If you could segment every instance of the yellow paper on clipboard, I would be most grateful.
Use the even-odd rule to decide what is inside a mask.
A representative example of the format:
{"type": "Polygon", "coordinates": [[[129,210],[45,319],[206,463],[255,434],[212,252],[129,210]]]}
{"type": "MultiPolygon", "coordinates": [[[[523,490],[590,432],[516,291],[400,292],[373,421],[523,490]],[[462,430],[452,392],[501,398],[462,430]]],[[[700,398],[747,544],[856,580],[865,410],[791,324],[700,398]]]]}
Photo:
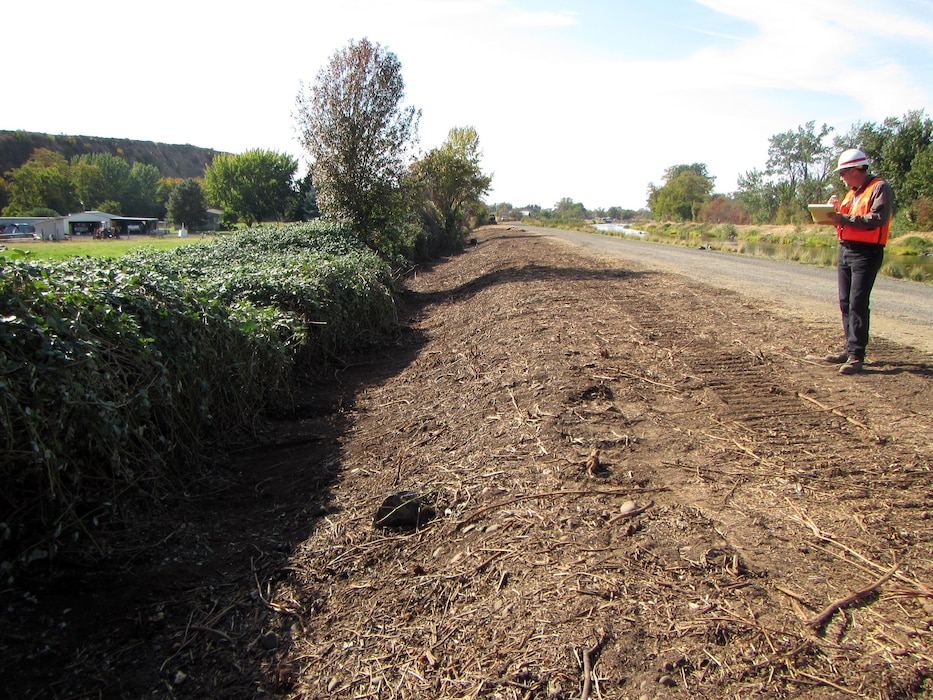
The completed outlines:
{"type": "Polygon", "coordinates": [[[814,222],[817,224],[833,224],[831,217],[835,210],[834,206],[829,204],[809,204],[808,209],[814,222]]]}

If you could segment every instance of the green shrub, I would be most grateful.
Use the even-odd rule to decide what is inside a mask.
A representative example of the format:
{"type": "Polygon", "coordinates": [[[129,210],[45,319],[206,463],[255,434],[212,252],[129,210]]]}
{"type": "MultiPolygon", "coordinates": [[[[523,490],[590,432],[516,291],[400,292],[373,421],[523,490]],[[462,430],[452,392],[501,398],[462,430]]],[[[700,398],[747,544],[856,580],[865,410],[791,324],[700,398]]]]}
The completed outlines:
{"type": "Polygon", "coordinates": [[[220,445],[247,436],[262,410],[287,403],[292,386],[350,351],[383,339],[397,328],[391,280],[385,264],[348,232],[315,222],[249,230],[210,242],[161,251],[142,250],[117,259],[71,258],[54,264],[0,258],[0,467],[4,487],[0,500],[0,563],[7,570],[34,560],[51,558],[62,548],[86,544],[100,515],[139,499],[151,498],[192,479],[220,445]]]}
{"type": "Polygon", "coordinates": [[[223,230],[232,230],[239,222],[239,216],[236,212],[229,210],[224,210],[220,216],[220,225],[223,230]]]}
{"type": "Polygon", "coordinates": [[[726,223],[720,225],[718,229],[719,234],[723,240],[734,241],[738,239],[738,233],[736,227],[733,223],[726,223]]]}
{"type": "Polygon", "coordinates": [[[933,249],[933,239],[928,239],[918,235],[910,235],[890,241],[888,251],[902,255],[919,255],[926,251],[933,249]]]}

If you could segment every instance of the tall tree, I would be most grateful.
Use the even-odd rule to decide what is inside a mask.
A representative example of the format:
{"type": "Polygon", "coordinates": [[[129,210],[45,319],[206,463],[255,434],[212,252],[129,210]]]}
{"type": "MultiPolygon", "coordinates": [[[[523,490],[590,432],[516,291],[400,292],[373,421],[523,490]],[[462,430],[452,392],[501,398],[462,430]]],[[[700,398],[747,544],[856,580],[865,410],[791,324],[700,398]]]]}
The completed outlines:
{"type": "Polygon", "coordinates": [[[670,166],[665,172],[665,183],[661,186],[649,185],[648,205],[655,219],[659,220],[669,218],[681,221],[692,221],[696,219],[703,205],[710,200],[715,178],[708,174],[707,166],[701,163],[670,166]]]}
{"type": "Polygon", "coordinates": [[[172,191],[168,199],[167,210],[168,216],[174,223],[196,229],[206,219],[207,202],[204,190],[199,182],[194,179],[186,179],[179,183],[172,191]]]}
{"type": "Polygon", "coordinates": [[[223,154],[216,156],[205,172],[205,186],[208,196],[213,202],[237,213],[249,225],[266,220],[285,218],[293,193],[293,182],[298,162],[287,154],[259,149],[255,149],[239,154],[223,154]]]}
{"type": "Polygon", "coordinates": [[[565,197],[555,204],[554,211],[554,216],[559,219],[566,220],[583,220],[586,216],[586,211],[585,206],[581,203],[572,201],[572,198],[565,197]]]}
{"type": "Polygon", "coordinates": [[[308,172],[304,177],[299,180],[292,203],[289,219],[293,221],[309,221],[319,217],[320,213],[317,201],[317,189],[313,183],[312,173],[308,172]]]}
{"type": "Polygon", "coordinates": [[[10,187],[8,182],[2,177],[0,177],[0,211],[7,207],[10,201],[10,187]]]}
{"type": "Polygon", "coordinates": [[[903,182],[912,168],[915,157],[933,141],[933,121],[924,115],[923,109],[906,113],[902,119],[890,118],[885,120],[885,127],[889,132],[889,136],[885,140],[881,153],[886,177],[895,182],[903,182]]]}
{"type": "Polygon", "coordinates": [[[728,197],[723,195],[717,195],[707,204],[703,208],[700,213],[699,220],[716,223],[748,224],[750,219],[749,214],[741,200],[737,198],[728,197]]]}
{"type": "Polygon", "coordinates": [[[768,223],[773,220],[778,208],[778,197],[776,188],[764,172],[754,169],[738,177],[738,187],[735,197],[743,204],[751,219],[752,223],[761,224],[768,223]]]}
{"type": "Polygon", "coordinates": [[[79,155],[72,158],[71,163],[73,167],[77,165],[89,166],[97,169],[99,175],[95,182],[98,188],[94,193],[87,193],[88,199],[84,200],[85,208],[90,209],[96,208],[105,201],[120,203],[119,211],[108,212],[118,214],[129,213],[123,206],[130,181],[131,167],[126,160],[121,157],[107,153],[92,153],[79,155]]]}
{"type": "Polygon", "coordinates": [[[772,136],[770,140],[766,173],[784,186],[778,187],[779,205],[805,212],[807,202],[824,201],[831,187],[829,177],[834,165],[833,150],[825,140],[834,130],[824,123],[817,133],[814,120],[799,128],[795,131],[789,131],[772,136]]]}
{"type": "Polygon", "coordinates": [[[909,191],[916,197],[933,198],[933,144],[929,144],[914,156],[910,172],[906,175],[905,189],[909,191]]]}
{"type": "Polygon", "coordinates": [[[335,53],[327,66],[318,73],[315,84],[309,89],[302,85],[296,100],[296,118],[302,143],[310,155],[313,178],[318,188],[318,203],[326,215],[349,221],[358,236],[376,249],[391,249],[400,233],[394,229],[407,219],[407,198],[399,195],[408,167],[408,157],[416,139],[420,110],[400,106],[405,92],[401,66],[395,54],[364,38],[335,53]]]}
{"type": "Polygon", "coordinates": [[[35,149],[29,160],[21,166],[9,172],[9,194],[10,202],[3,212],[10,216],[27,215],[37,210],[52,210],[63,216],[80,210],[80,202],[70,178],[70,167],[66,159],[60,154],[44,148],[35,149]]]}
{"type": "Polygon", "coordinates": [[[431,150],[414,168],[416,177],[425,189],[428,198],[436,208],[443,220],[446,237],[450,243],[456,243],[468,229],[470,217],[478,210],[481,197],[487,193],[491,182],[491,177],[481,172],[479,140],[475,127],[454,128],[449,131],[446,141],[438,148],[431,150]]]}
{"type": "Polygon", "coordinates": [[[99,167],[84,161],[74,160],[70,167],[70,178],[84,210],[91,210],[100,209],[99,204],[106,199],[103,176],[99,167]]]}
{"type": "Polygon", "coordinates": [[[135,162],[131,167],[127,184],[124,190],[124,196],[121,206],[124,214],[134,216],[142,216],[157,217],[161,215],[164,205],[161,173],[156,166],[139,162],[135,162]]]}
{"type": "Polygon", "coordinates": [[[913,196],[907,203],[911,223],[920,230],[928,231],[933,229],[933,144],[927,146],[914,157],[911,169],[906,178],[904,190],[910,192],[913,196]]]}
{"type": "Polygon", "coordinates": [[[890,118],[885,120],[885,126],[889,133],[884,142],[881,154],[881,163],[877,170],[891,183],[895,196],[895,205],[900,200],[908,202],[916,198],[919,193],[915,184],[921,184],[921,179],[916,176],[910,177],[916,159],[933,141],[933,122],[920,110],[906,113],[902,119],[890,118]]]}

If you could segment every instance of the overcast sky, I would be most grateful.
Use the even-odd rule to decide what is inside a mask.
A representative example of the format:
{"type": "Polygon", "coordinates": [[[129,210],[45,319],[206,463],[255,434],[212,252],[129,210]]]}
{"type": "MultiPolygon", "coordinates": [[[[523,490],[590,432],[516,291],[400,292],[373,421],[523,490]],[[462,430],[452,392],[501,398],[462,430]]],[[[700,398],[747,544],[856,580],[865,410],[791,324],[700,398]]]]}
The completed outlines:
{"type": "Polygon", "coordinates": [[[845,133],[856,122],[877,122],[921,109],[933,117],[933,2],[929,0],[338,0],[269,0],[243,5],[194,0],[129,3],[124,0],[8,0],[2,12],[6,53],[0,129],[135,139],[198,146],[236,153],[256,148],[290,153],[304,163],[305,156],[295,137],[295,99],[303,83],[310,86],[334,52],[364,37],[398,55],[406,88],[405,104],[421,108],[420,149],[440,146],[451,127],[475,126],[481,141],[484,171],[494,176],[489,201],[550,207],[566,196],[589,207],[643,208],[649,183],[661,184],[665,168],[679,164],[705,162],[719,192],[734,192],[738,175],[765,166],[769,137],[815,121],[845,133]]]}

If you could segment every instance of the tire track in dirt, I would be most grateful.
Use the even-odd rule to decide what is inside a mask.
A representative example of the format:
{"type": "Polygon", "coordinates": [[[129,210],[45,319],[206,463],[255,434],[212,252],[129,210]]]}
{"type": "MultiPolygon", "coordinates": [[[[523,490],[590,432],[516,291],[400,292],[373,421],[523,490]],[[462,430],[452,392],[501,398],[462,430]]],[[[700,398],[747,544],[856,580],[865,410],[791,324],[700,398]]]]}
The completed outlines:
{"type": "MultiPolygon", "coordinates": [[[[897,489],[926,487],[921,470],[898,474],[897,466],[931,458],[931,448],[922,437],[929,426],[929,415],[909,414],[899,417],[904,430],[895,441],[885,429],[875,429],[863,410],[851,406],[854,402],[844,394],[840,404],[838,387],[848,381],[836,375],[834,367],[799,356],[788,364],[786,350],[772,341],[749,347],[749,339],[766,330],[758,327],[764,312],[746,304],[742,318],[733,317],[728,325],[740,331],[725,337],[693,332],[683,322],[697,312],[696,306],[677,302],[690,292],[667,298],[663,309],[639,304],[635,320],[657,338],[666,338],[671,353],[691,338],[681,354],[683,375],[696,378],[700,384],[692,389],[696,401],[706,406],[704,410],[681,416],[669,430],[693,429],[722,445],[716,452],[742,466],[742,485],[729,491],[731,501],[741,488],[773,488],[776,479],[797,489],[827,487],[829,478],[840,497],[869,495],[861,484],[847,485],[847,476],[854,475],[856,483],[866,472],[881,475],[879,464],[884,460],[891,464],[886,474],[897,489]]],[[[711,494],[702,499],[709,516],[736,525],[736,509],[718,506],[711,494]]],[[[752,505],[746,523],[773,517],[773,513],[752,505]]],[[[874,483],[871,494],[878,502],[885,497],[885,484],[874,483]]],[[[756,548],[744,540],[732,543],[746,553],[756,548]]],[[[683,487],[683,470],[672,471],[677,487],[683,487]]],[[[895,410],[889,398],[875,402],[895,410]]]]}

